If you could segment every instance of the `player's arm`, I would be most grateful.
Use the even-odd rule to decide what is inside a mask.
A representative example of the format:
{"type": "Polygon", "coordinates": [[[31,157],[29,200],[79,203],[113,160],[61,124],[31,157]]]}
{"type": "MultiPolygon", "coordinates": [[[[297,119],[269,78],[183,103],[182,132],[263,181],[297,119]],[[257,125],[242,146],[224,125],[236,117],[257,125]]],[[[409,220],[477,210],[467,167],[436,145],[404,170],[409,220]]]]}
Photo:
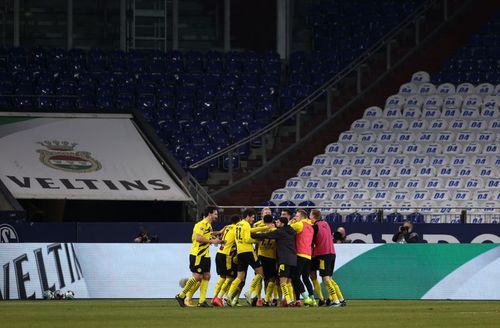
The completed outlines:
{"type": "Polygon", "coordinates": [[[219,239],[208,239],[204,237],[204,236],[197,233],[195,236],[195,240],[199,243],[206,244],[219,244],[223,243],[223,241],[219,239]]]}
{"type": "Polygon", "coordinates": [[[298,234],[298,233],[302,232],[303,228],[303,225],[304,223],[300,221],[298,222],[294,222],[296,223],[291,224],[292,229],[298,234]]]}
{"type": "Polygon", "coordinates": [[[254,227],[250,229],[251,234],[266,231],[269,229],[267,225],[260,225],[255,227],[254,227]]]}
{"type": "Polygon", "coordinates": [[[252,237],[254,237],[256,239],[278,239],[280,235],[280,233],[279,229],[275,230],[270,232],[254,234],[252,232],[252,237]]]}
{"type": "Polygon", "coordinates": [[[224,226],[221,230],[215,231],[212,232],[213,237],[214,236],[218,236],[223,234],[227,226],[228,225],[224,226]]]}
{"type": "Polygon", "coordinates": [[[243,225],[242,232],[242,239],[243,243],[252,244],[252,243],[256,243],[258,241],[251,237],[251,228],[244,226],[243,225]]]}

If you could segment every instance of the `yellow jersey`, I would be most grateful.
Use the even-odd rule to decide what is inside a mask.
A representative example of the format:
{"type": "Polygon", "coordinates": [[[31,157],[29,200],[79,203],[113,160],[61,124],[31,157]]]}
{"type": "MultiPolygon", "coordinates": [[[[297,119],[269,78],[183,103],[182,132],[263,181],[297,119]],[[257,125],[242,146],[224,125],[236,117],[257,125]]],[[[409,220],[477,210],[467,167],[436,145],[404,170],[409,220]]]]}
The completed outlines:
{"type": "Polygon", "coordinates": [[[258,241],[251,238],[251,226],[246,220],[242,220],[236,224],[235,231],[235,236],[237,248],[237,254],[245,253],[246,252],[250,252],[254,253],[253,243],[255,243],[258,241]]]}
{"type": "Polygon", "coordinates": [[[198,257],[210,257],[209,248],[211,244],[205,243],[200,243],[196,241],[196,235],[198,234],[202,236],[207,239],[210,239],[213,231],[211,223],[209,222],[207,218],[203,219],[194,225],[192,236],[192,245],[191,249],[190,254],[198,257]]]}
{"type": "MultiPolygon", "coordinates": [[[[276,259],[276,240],[272,239],[264,239],[259,241],[258,248],[258,255],[264,257],[274,259],[276,259]]],[[[270,228],[266,226],[267,227],[269,232],[277,229],[275,227],[271,228],[270,228]]]]}
{"type": "Polygon", "coordinates": [[[220,249],[219,247],[218,253],[221,253],[227,255],[231,255],[235,252],[236,248],[235,237],[235,229],[236,225],[234,224],[230,224],[225,227],[222,239],[224,242],[224,244],[221,244],[220,249]]]}

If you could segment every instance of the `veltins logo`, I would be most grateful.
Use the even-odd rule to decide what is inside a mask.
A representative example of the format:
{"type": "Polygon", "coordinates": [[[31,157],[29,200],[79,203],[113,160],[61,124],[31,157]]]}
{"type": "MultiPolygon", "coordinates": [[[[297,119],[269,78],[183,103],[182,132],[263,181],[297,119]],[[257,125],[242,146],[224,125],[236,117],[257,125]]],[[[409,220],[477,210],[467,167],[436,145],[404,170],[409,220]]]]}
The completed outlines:
{"type": "Polygon", "coordinates": [[[83,151],[73,151],[77,143],[70,143],[66,141],[46,141],[37,143],[47,148],[49,150],[38,149],[37,151],[40,155],[40,161],[47,166],[51,168],[68,172],[73,172],[86,173],[100,170],[102,167],[99,161],[91,157],[91,153],[83,151]]]}
{"type": "Polygon", "coordinates": [[[0,243],[18,243],[19,239],[16,231],[11,225],[7,224],[0,224],[0,243]]]}

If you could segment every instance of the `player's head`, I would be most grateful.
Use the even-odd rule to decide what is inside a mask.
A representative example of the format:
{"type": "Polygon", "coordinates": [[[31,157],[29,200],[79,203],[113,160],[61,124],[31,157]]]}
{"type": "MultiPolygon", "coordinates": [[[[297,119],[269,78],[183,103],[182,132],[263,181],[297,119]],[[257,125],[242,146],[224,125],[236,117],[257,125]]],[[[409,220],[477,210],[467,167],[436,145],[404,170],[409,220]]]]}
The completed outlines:
{"type": "Polygon", "coordinates": [[[232,224],[234,224],[238,223],[241,219],[242,218],[238,215],[233,215],[230,220],[232,224]]]}
{"type": "Polygon", "coordinates": [[[213,206],[207,206],[204,211],[203,214],[204,218],[208,218],[209,220],[214,221],[218,218],[218,211],[217,207],[213,206]]]}
{"type": "Polygon", "coordinates": [[[293,216],[293,212],[292,210],[287,208],[288,209],[283,209],[281,212],[281,217],[286,217],[289,221],[293,216]]]}
{"type": "Polygon", "coordinates": [[[313,222],[317,221],[321,219],[321,212],[319,210],[315,209],[314,209],[310,212],[309,217],[313,222]]]}
{"type": "Polygon", "coordinates": [[[263,217],[267,215],[272,215],[272,212],[270,208],[268,207],[264,207],[261,211],[261,217],[263,217]]]}
{"type": "Polygon", "coordinates": [[[242,215],[244,220],[245,220],[251,224],[254,222],[256,214],[256,211],[252,209],[245,209],[242,215]]]}
{"type": "Polygon", "coordinates": [[[405,220],[403,223],[403,227],[404,227],[409,231],[407,232],[411,232],[413,227],[413,223],[409,220],[405,220]]]}
{"type": "Polygon", "coordinates": [[[283,217],[278,218],[275,222],[276,227],[281,228],[279,227],[283,227],[287,225],[288,225],[288,221],[289,221],[287,217],[281,216],[283,217]]]}
{"type": "Polygon", "coordinates": [[[344,228],[343,227],[339,227],[337,230],[337,231],[343,239],[344,236],[345,238],[346,233],[344,228]]]}
{"type": "Polygon", "coordinates": [[[269,214],[268,215],[264,215],[263,220],[263,222],[267,224],[272,223],[273,223],[273,216],[269,214]]]}
{"type": "Polygon", "coordinates": [[[296,212],[295,219],[298,221],[305,219],[308,217],[306,211],[302,209],[301,209],[296,212]]]}

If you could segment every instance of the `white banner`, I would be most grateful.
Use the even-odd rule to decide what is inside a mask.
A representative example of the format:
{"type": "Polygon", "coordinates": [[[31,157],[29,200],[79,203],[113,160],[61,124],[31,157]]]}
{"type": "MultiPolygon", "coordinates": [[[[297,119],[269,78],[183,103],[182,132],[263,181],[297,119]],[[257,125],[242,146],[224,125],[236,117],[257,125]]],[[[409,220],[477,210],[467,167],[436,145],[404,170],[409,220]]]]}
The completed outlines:
{"type": "Polygon", "coordinates": [[[190,200],[186,194],[168,174],[147,145],[130,119],[124,118],[28,118],[22,121],[0,124],[0,178],[10,191],[17,198],[131,200],[185,201],[190,200]]]}

